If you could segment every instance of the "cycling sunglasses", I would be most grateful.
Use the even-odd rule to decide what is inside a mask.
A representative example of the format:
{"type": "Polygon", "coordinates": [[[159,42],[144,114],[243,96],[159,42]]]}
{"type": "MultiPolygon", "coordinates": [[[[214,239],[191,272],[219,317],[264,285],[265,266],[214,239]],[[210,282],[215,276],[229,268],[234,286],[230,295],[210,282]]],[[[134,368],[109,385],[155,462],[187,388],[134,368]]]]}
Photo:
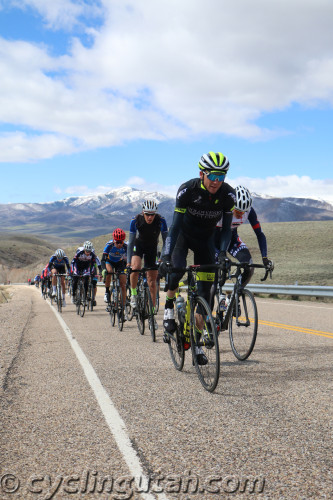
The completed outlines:
{"type": "Polygon", "coordinates": [[[216,181],[216,180],[221,182],[224,181],[225,177],[226,177],[226,173],[219,173],[217,174],[204,171],[204,173],[210,181],[216,181]]]}
{"type": "Polygon", "coordinates": [[[116,245],[117,244],[121,244],[124,243],[124,240],[115,240],[116,245]]]}
{"type": "Polygon", "coordinates": [[[157,215],[153,212],[154,213],[150,212],[145,212],[143,213],[147,216],[154,216],[157,215]]]}

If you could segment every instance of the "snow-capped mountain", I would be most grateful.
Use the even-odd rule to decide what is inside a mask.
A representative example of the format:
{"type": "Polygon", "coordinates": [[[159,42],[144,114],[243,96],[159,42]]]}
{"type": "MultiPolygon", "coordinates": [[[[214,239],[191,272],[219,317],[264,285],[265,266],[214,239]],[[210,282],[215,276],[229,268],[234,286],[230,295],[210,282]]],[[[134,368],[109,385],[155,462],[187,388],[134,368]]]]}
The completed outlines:
{"type": "MultiPolygon", "coordinates": [[[[159,213],[165,217],[169,225],[172,219],[175,202],[175,198],[156,192],[149,192],[128,187],[122,187],[101,195],[91,196],[72,197],[59,201],[44,203],[28,203],[0,204],[0,232],[7,232],[13,231],[44,235],[56,235],[60,237],[77,238],[92,238],[99,235],[110,233],[115,227],[121,227],[128,231],[131,218],[141,211],[143,201],[148,198],[154,198],[159,206],[159,213]]],[[[253,196],[253,206],[257,212],[260,222],[276,222],[333,219],[333,205],[324,201],[305,198],[277,198],[257,194],[253,196]]]]}

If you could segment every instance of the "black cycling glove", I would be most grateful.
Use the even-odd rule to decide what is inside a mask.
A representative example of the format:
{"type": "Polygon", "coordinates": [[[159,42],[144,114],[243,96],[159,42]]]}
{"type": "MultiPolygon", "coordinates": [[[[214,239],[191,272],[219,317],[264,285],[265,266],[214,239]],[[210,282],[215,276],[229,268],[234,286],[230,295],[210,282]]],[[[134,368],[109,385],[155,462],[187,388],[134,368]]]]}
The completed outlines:
{"type": "Polygon", "coordinates": [[[161,262],[159,266],[158,273],[161,277],[165,277],[167,273],[168,273],[171,266],[171,256],[169,255],[164,255],[161,259],[162,262],[161,262]]]}
{"type": "Polygon", "coordinates": [[[226,251],[222,250],[224,251],[220,251],[218,255],[218,261],[223,267],[223,269],[227,269],[230,264],[230,261],[226,255],[226,251]]]}
{"type": "Polygon", "coordinates": [[[274,268],[274,264],[273,261],[267,258],[268,257],[263,257],[263,263],[265,267],[267,270],[271,270],[271,272],[274,268]]]}

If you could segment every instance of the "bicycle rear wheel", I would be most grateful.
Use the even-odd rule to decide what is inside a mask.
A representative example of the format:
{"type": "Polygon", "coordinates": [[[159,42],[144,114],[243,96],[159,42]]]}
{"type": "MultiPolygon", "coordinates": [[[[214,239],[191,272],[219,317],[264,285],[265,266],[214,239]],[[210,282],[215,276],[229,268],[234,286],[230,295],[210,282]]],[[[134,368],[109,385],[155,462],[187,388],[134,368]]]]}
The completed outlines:
{"type": "Polygon", "coordinates": [[[243,289],[239,295],[239,303],[237,295],[235,298],[235,308],[241,310],[235,311],[235,317],[234,315],[230,317],[229,326],[229,337],[232,350],[237,359],[242,361],[247,359],[250,355],[255,345],[258,325],[258,318],[256,302],[252,292],[247,289],[243,289]],[[238,303],[240,307],[236,307],[238,303]]]}
{"type": "Polygon", "coordinates": [[[155,308],[155,312],[156,314],[159,310],[160,300],[159,287],[157,290],[156,297],[155,308]]]}
{"type": "Polygon", "coordinates": [[[191,345],[193,360],[197,373],[199,379],[203,387],[210,392],[214,391],[218,383],[220,371],[220,357],[218,339],[216,329],[216,325],[209,306],[204,298],[197,296],[194,300],[194,306],[191,312],[191,326],[190,331],[191,341],[191,345]],[[198,312],[202,315],[204,322],[203,331],[199,335],[195,328],[195,312],[199,306],[198,312]]]}
{"type": "Polygon", "coordinates": [[[146,310],[146,316],[148,319],[149,328],[151,333],[152,339],[153,342],[157,342],[156,341],[155,322],[153,306],[151,295],[149,290],[147,287],[145,296],[146,296],[145,306],[146,310]]]}
{"type": "Polygon", "coordinates": [[[145,327],[145,316],[146,312],[145,308],[146,298],[145,288],[142,292],[142,290],[138,290],[137,301],[136,316],[137,324],[139,331],[141,335],[144,335],[145,327]]]}
{"type": "Polygon", "coordinates": [[[124,318],[123,298],[122,289],[119,287],[117,291],[117,302],[116,306],[117,314],[118,327],[121,332],[123,330],[124,318]]]}
{"type": "Polygon", "coordinates": [[[172,361],[176,369],[180,371],[183,369],[185,357],[184,342],[183,330],[184,326],[182,322],[180,322],[178,318],[176,331],[172,334],[169,334],[169,350],[172,361]]]}

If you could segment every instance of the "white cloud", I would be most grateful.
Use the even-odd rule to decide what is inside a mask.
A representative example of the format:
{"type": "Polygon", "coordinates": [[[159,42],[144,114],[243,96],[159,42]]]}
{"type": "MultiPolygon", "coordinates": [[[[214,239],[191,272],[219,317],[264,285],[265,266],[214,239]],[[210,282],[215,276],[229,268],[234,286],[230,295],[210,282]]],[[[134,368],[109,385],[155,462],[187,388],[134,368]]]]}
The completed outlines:
{"type": "Polygon", "coordinates": [[[21,0],[12,5],[31,6],[42,16],[49,28],[69,28],[78,23],[86,22],[86,31],[93,35],[93,44],[87,48],[78,38],[73,38],[70,51],[62,57],[52,57],[47,46],[21,41],[8,41],[0,38],[0,122],[25,130],[24,142],[21,134],[0,136],[4,149],[0,149],[0,161],[23,161],[45,157],[43,142],[35,139],[35,132],[53,137],[58,146],[53,148],[52,155],[115,145],[138,139],[164,140],[201,137],[214,133],[252,139],[265,139],[288,132],[262,129],[255,122],[265,112],[285,109],[295,102],[305,105],[312,105],[323,100],[333,105],[333,31],[331,27],[333,4],[331,0],[281,0],[277,2],[262,0],[223,2],[219,0],[158,0],[126,0],[106,0],[86,2],[82,0],[60,0],[53,2],[42,0],[21,0]],[[93,17],[104,12],[104,23],[99,27],[93,27],[89,14],[93,17]],[[19,148],[5,147],[8,136],[13,141],[18,138],[19,148]]]}
{"type": "Polygon", "coordinates": [[[233,186],[242,185],[248,188],[252,192],[254,193],[276,197],[294,197],[320,199],[333,203],[333,179],[320,180],[318,179],[313,179],[307,176],[289,175],[291,176],[278,176],[262,178],[239,177],[235,179],[228,179],[228,182],[233,186]]]}
{"type": "Polygon", "coordinates": [[[60,154],[67,154],[75,152],[75,148],[72,143],[67,137],[48,134],[29,136],[24,133],[16,132],[18,133],[6,133],[0,136],[0,156],[3,162],[27,162],[37,160],[48,159],[60,154]]]}

